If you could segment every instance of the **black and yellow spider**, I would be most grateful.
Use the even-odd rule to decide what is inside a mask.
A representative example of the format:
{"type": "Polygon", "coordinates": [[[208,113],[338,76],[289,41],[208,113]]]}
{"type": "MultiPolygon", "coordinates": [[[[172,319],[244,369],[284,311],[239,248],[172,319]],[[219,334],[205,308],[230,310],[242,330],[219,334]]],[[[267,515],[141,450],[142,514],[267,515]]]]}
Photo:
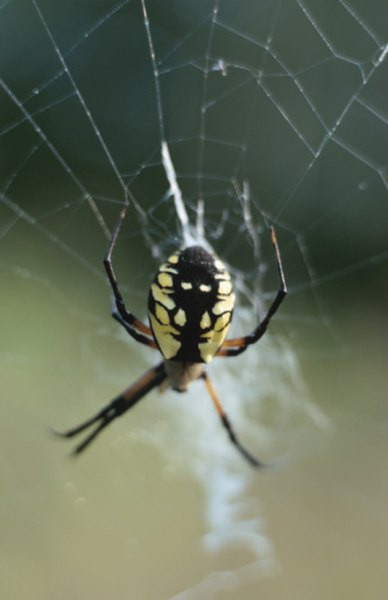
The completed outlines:
{"type": "Polygon", "coordinates": [[[121,212],[104,261],[105,269],[114,294],[115,306],[112,315],[136,341],[159,350],[163,357],[163,361],[147,371],[135,382],[94,416],[83,423],[59,435],[68,438],[75,436],[96,423],[96,427],[75,449],[74,453],[79,454],[115,419],[134,406],[140,399],[158,385],[162,391],[169,387],[179,392],[184,392],[192,381],[202,378],[230,439],[252,466],[259,467],[264,465],[248,452],[239,442],[204,367],[216,356],[230,357],[238,355],[250,345],[256,343],[266,331],[268,325],[287,293],[281,258],[274,230],[270,230],[275,251],[280,287],[265,317],[249,335],[225,340],[231,321],[235,299],[230,275],[221,260],[200,246],[192,246],[174,253],[159,267],[150,289],[148,302],[149,328],[126,309],[112,265],[112,255],[126,211],[125,207],[121,212]]]}

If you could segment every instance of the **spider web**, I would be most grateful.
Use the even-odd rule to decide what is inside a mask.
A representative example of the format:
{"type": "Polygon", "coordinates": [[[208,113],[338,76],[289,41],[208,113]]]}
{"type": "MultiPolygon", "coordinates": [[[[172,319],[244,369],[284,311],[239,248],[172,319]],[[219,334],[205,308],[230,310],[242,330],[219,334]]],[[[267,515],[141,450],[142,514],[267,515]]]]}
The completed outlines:
{"type": "MultiPolygon", "coordinates": [[[[301,434],[311,444],[312,431],[328,429],[330,421],[310,398],[302,373],[305,360],[318,362],[367,350],[377,354],[386,348],[387,235],[388,199],[387,187],[388,115],[385,90],[387,75],[387,7],[381,2],[296,0],[291,2],[214,0],[168,4],[155,0],[89,3],[5,0],[0,4],[1,66],[0,263],[12,306],[22,311],[19,345],[8,333],[2,354],[5,368],[30,362],[35,342],[23,349],[27,321],[39,319],[47,330],[58,321],[42,316],[38,299],[44,298],[53,313],[61,315],[60,337],[72,320],[81,331],[72,331],[86,375],[94,381],[84,394],[85,414],[92,412],[121,387],[128,385],[128,355],[133,360],[129,375],[136,378],[153,359],[148,350],[124,346],[124,337],[108,320],[107,299],[110,293],[100,264],[121,206],[128,205],[128,216],[114,256],[115,268],[129,307],[143,319],[148,284],[160,260],[180,246],[198,242],[213,248],[233,271],[239,305],[231,334],[250,331],[276,293],[278,281],[268,226],[275,226],[290,294],[260,345],[236,360],[215,362],[211,374],[236,427],[249,445],[266,458],[283,456],[296,461],[301,434]],[[380,317],[352,327],[366,306],[380,317]],[[12,288],[20,299],[14,302],[12,288]]],[[[205,598],[242,584],[248,585],[276,566],[276,556],[252,488],[252,473],[245,470],[209,415],[207,400],[197,386],[187,399],[170,393],[163,402],[153,399],[130,431],[129,418],[112,432],[113,451],[138,454],[139,439],[162,453],[166,477],[182,477],[181,462],[202,487],[205,528],[201,536],[205,549],[221,554],[237,548],[247,555],[231,568],[210,568],[176,583],[168,597],[205,598]]],[[[82,420],[79,373],[72,388],[71,415],[54,378],[48,386],[44,410],[64,422],[82,420]]],[[[70,356],[62,358],[67,375],[74,368],[70,356]]],[[[50,348],[41,360],[51,367],[50,348]]]]}

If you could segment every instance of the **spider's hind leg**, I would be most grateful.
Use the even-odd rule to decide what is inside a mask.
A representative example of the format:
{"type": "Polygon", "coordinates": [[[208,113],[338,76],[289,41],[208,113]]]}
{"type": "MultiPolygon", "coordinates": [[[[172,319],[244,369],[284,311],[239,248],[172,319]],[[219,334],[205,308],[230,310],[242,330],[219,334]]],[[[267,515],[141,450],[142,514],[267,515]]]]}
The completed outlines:
{"type": "Polygon", "coordinates": [[[132,407],[149,392],[154,388],[161,384],[166,378],[166,374],[164,364],[160,363],[159,365],[147,371],[143,375],[121,394],[104,407],[94,416],[79,425],[64,432],[53,431],[56,435],[66,438],[72,438],[95,424],[96,426],[83,441],[76,446],[73,452],[75,455],[79,454],[88,447],[93,440],[115,419],[119,417],[132,407]]]}
{"type": "Polygon", "coordinates": [[[208,375],[204,372],[201,376],[205,383],[207,389],[223,425],[227,431],[231,441],[237,448],[243,456],[250,464],[256,468],[262,468],[267,466],[251,454],[239,441],[228,417],[222,406],[215,389],[208,375]]]}

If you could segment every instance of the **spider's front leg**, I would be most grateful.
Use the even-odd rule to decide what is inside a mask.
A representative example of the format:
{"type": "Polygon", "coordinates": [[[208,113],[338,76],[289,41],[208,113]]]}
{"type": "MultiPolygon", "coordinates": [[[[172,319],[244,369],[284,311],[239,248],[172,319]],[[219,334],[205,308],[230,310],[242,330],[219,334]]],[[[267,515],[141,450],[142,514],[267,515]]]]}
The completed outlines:
{"type": "Polygon", "coordinates": [[[245,351],[248,346],[255,343],[264,335],[271,320],[279,308],[287,294],[287,288],[282,263],[281,256],[274,228],[271,226],[271,240],[274,247],[280,284],[278,291],[264,318],[257,326],[252,333],[246,336],[225,340],[220,350],[218,351],[217,356],[236,356],[245,351]]]}
{"type": "Polygon", "coordinates": [[[117,280],[112,263],[112,255],[120,230],[122,224],[126,216],[127,209],[125,206],[121,211],[110,242],[107,253],[103,262],[114,296],[116,310],[113,310],[112,316],[120,323],[135,340],[156,349],[157,347],[150,328],[140,321],[131,313],[127,311],[122,295],[119,289],[117,280]]]}

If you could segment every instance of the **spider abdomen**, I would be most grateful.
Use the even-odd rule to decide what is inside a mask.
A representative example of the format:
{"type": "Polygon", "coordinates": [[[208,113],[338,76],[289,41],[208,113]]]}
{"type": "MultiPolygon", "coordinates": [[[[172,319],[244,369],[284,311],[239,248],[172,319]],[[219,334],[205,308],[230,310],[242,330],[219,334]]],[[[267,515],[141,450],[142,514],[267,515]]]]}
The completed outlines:
{"type": "Polygon", "coordinates": [[[151,286],[148,303],[148,310],[151,329],[159,349],[166,360],[200,363],[211,361],[221,346],[228,331],[233,312],[234,298],[230,276],[222,262],[215,256],[200,246],[191,246],[172,255],[160,267],[151,286]]]}

